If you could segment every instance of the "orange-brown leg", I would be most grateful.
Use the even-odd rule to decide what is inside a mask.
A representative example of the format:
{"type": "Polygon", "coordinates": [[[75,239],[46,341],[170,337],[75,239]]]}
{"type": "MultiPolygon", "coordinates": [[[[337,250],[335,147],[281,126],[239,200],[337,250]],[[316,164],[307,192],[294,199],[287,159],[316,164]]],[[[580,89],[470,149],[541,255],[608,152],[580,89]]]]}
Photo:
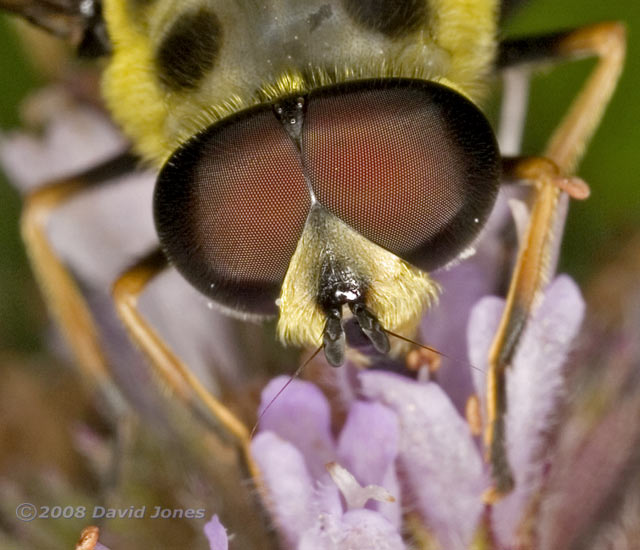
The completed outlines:
{"type": "Polygon", "coordinates": [[[102,351],[97,328],[88,306],[73,277],[54,251],[47,235],[47,227],[51,216],[58,207],[91,186],[93,182],[79,178],[53,184],[37,190],[26,197],[21,220],[21,230],[31,264],[52,316],[59,326],[75,357],[77,363],[90,382],[103,386],[109,381],[107,361],[102,351]]]}
{"type": "MultiPolygon", "coordinates": [[[[136,160],[125,153],[73,179],[60,181],[34,191],[25,198],[21,222],[21,230],[32,268],[42,291],[49,311],[69,346],[86,383],[90,384],[104,399],[103,405],[109,405],[116,434],[114,444],[116,449],[127,441],[131,420],[130,411],[113,383],[97,325],[87,303],[72,274],[59,257],[49,241],[48,226],[50,219],[58,208],[78,195],[107,182],[116,176],[131,169],[136,160]]],[[[103,498],[108,499],[108,495],[118,483],[120,453],[114,452],[111,466],[104,471],[102,482],[103,498]]]]}
{"type": "MultiPolygon", "coordinates": [[[[112,386],[106,357],[101,347],[99,331],[87,303],[72,274],[59,257],[49,240],[48,231],[49,222],[57,209],[75,197],[92,189],[105,185],[122,174],[131,171],[139,161],[128,153],[123,153],[102,163],[88,171],[71,178],[50,184],[35,190],[25,197],[21,220],[21,232],[32,268],[44,295],[49,310],[69,345],[79,367],[88,381],[106,390],[112,386]]],[[[113,396],[118,392],[108,392],[113,396]]]]}
{"type": "Polygon", "coordinates": [[[506,370],[510,366],[528,318],[535,307],[537,299],[554,271],[568,199],[565,189],[571,190],[574,183],[580,188],[579,180],[570,177],[577,165],[603,114],[617,83],[623,65],[625,50],[625,29],[620,23],[602,23],[567,32],[512,41],[502,44],[500,64],[504,67],[550,59],[573,59],[588,56],[598,56],[598,63],[564,118],[552,135],[543,154],[549,162],[525,160],[511,161],[505,164],[507,179],[527,179],[534,185],[535,196],[527,229],[524,235],[507,296],[506,306],[489,354],[487,417],[485,436],[494,485],[487,495],[488,500],[492,500],[509,491],[514,484],[507,458],[504,419],[507,406],[505,380],[506,370]]]}
{"type": "Polygon", "coordinates": [[[169,266],[161,250],[156,250],[139,261],[118,278],[113,287],[112,292],[118,313],[133,340],[145,354],[157,375],[171,390],[176,396],[196,410],[200,410],[204,407],[208,415],[212,417],[217,428],[221,428],[224,433],[230,435],[245,453],[252,474],[258,475],[248,452],[250,437],[248,428],[226,407],[210,393],[188,367],[168,347],[144,318],[138,309],[138,299],[151,281],[169,266]]]}

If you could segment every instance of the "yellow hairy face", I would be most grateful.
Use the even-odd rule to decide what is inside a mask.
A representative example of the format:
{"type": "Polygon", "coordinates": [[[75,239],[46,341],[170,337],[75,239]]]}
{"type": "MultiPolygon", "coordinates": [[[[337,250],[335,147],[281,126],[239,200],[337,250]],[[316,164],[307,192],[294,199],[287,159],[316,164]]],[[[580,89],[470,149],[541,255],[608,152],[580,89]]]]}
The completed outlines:
{"type": "Polygon", "coordinates": [[[400,332],[414,327],[425,308],[437,298],[437,284],[430,279],[428,275],[363,237],[334,216],[322,208],[318,208],[311,212],[290,264],[283,284],[280,301],[280,321],[278,328],[280,338],[295,345],[321,344],[325,318],[317,303],[315,291],[321,284],[323,254],[318,252],[324,248],[331,250],[338,262],[351,265],[368,283],[370,290],[367,294],[365,304],[378,319],[382,326],[389,330],[400,332]]]}
{"type": "Polygon", "coordinates": [[[278,334],[283,341],[299,345],[323,345],[331,363],[340,364],[344,345],[342,319],[353,316],[378,351],[387,352],[386,331],[413,331],[425,308],[437,298],[437,287],[425,272],[453,260],[469,245],[487,217],[496,194],[499,162],[492,130],[474,104],[482,98],[494,57],[496,10],[494,1],[448,0],[409,0],[390,2],[291,0],[255,4],[241,1],[105,0],[103,9],[114,51],[103,78],[103,91],[110,109],[141,155],[161,169],[155,193],[155,217],[161,243],[171,262],[193,285],[224,308],[244,317],[279,315],[278,334]]]}

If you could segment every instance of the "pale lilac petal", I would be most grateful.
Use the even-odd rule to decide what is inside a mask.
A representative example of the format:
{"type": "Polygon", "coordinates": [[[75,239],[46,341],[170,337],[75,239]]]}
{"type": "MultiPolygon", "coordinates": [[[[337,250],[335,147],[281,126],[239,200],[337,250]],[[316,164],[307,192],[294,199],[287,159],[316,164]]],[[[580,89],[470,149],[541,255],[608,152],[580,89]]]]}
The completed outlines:
{"type": "Polygon", "coordinates": [[[324,513],[339,516],[344,512],[343,498],[338,487],[332,479],[327,470],[320,479],[314,480],[316,484],[315,502],[314,500],[315,510],[319,513],[324,513]]]}
{"type": "Polygon", "coordinates": [[[397,456],[399,436],[398,431],[398,423],[395,413],[388,408],[378,403],[354,402],[338,440],[338,458],[341,464],[351,472],[362,485],[381,485],[396,498],[396,502],[390,503],[382,502],[369,504],[367,508],[380,511],[395,527],[400,525],[402,516],[399,487],[394,462],[397,456]]]}
{"type": "Polygon", "coordinates": [[[568,277],[560,275],[546,291],[544,300],[528,325],[514,360],[513,369],[507,374],[507,401],[506,429],[508,445],[508,457],[513,470],[516,485],[514,491],[495,505],[494,526],[497,536],[505,543],[511,542],[530,498],[541,482],[544,466],[542,446],[549,434],[557,407],[563,393],[565,380],[563,367],[572,342],[577,334],[584,315],[584,303],[577,285],[568,277]]]}
{"type": "Polygon", "coordinates": [[[103,113],[77,101],[61,87],[51,86],[30,99],[32,109],[35,104],[38,111],[38,123],[44,127],[44,135],[33,136],[23,131],[0,135],[0,162],[10,181],[24,192],[48,182],[76,174],[112,157],[126,149],[126,142],[121,134],[103,113]]]}
{"type": "Polygon", "coordinates": [[[441,285],[442,291],[438,305],[426,312],[420,327],[421,342],[434,347],[443,353],[459,361],[444,359],[442,368],[438,374],[438,381],[460,411],[464,410],[467,400],[473,389],[470,370],[465,363],[466,358],[461,346],[461,335],[465,333],[466,324],[472,307],[481,297],[496,293],[502,272],[497,268],[504,257],[504,239],[500,236],[510,216],[507,201],[512,191],[506,192],[503,187],[488,222],[475,245],[475,255],[456,264],[437,271],[432,276],[441,285]]]}
{"type": "MultiPolygon", "coordinates": [[[[101,309],[93,311],[101,322],[101,330],[114,340],[110,347],[121,353],[122,347],[129,347],[127,338],[121,338],[121,322],[116,318],[110,293],[111,286],[125,270],[158,246],[151,207],[155,176],[148,172],[137,172],[108,181],[102,186],[78,195],[63,205],[53,214],[48,227],[48,234],[55,250],[80,280],[90,302],[101,309]]],[[[238,346],[227,345],[235,339],[230,331],[231,323],[222,313],[207,306],[207,300],[173,270],[168,270],[152,281],[140,298],[140,309],[145,317],[179,357],[187,364],[214,395],[219,393],[219,378],[224,377],[224,386],[233,387],[232,381],[248,371],[251,363],[241,356],[238,346]]],[[[121,380],[127,388],[136,388],[141,386],[126,380],[133,375],[132,360],[126,357],[114,362],[115,369],[124,364],[121,380]]]]}
{"type": "Polygon", "coordinates": [[[405,488],[425,522],[435,533],[444,547],[453,549],[465,548],[472,538],[483,509],[482,494],[486,484],[482,461],[468,427],[442,389],[434,383],[421,384],[390,373],[378,372],[362,372],[361,377],[363,393],[370,398],[379,399],[396,411],[400,424],[400,448],[398,460],[405,488]]]}
{"type": "Polygon", "coordinates": [[[442,292],[438,305],[426,313],[421,325],[421,341],[433,347],[455,360],[443,359],[442,367],[438,373],[438,380],[459,410],[463,411],[466,401],[473,390],[470,368],[464,363],[466,359],[462,345],[462,337],[471,306],[490,289],[482,263],[473,258],[454,267],[449,271],[439,273],[434,276],[442,286],[442,292]]]}
{"type": "Polygon", "coordinates": [[[344,514],[342,518],[342,522],[345,528],[345,537],[342,548],[345,550],[355,549],[370,548],[378,550],[398,550],[406,548],[404,543],[400,535],[395,527],[387,521],[379,514],[366,510],[353,510],[344,514]]]}
{"type": "Polygon", "coordinates": [[[488,365],[488,353],[499,324],[504,307],[504,299],[492,296],[488,296],[483,298],[475,305],[470,314],[466,333],[467,337],[469,359],[470,363],[476,367],[472,372],[473,380],[476,394],[480,397],[482,411],[486,411],[486,388],[488,365]]]}
{"type": "Polygon", "coordinates": [[[92,288],[109,289],[116,278],[130,265],[158,245],[151,208],[155,175],[149,172],[135,172],[124,176],[105,181],[104,185],[80,194],[60,206],[52,216],[48,228],[48,235],[56,251],[82,280],[92,288]]]}
{"type": "Polygon", "coordinates": [[[113,370],[114,379],[121,390],[143,415],[158,421],[163,416],[159,408],[158,399],[148,372],[148,366],[139,350],[135,349],[116,314],[110,289],[117,276],[127,267],[157,244],[157,240],[150,211],[150,204],[154,178],[148,173],[137,172],[105,182],[105,187],[95,188],[72,199],[59,207],[52,215],[47,228],[47,234],[56,252],[76,277],[99,327],[105,345],[104,349],[113,370]]]}
{"type": "Polygon", "coordinates": [[[271,432],[264,432],[257,435],[251,443],[251,453],[260,470],[263,482],[268,492],[268,507],[275,523],[289,547],[295,547],[301,534],[314,525],[318,512],[315,496],[314,481],[308,471],[302,454],[290,443],[271,432]]]}
{"type": "Polygon", "coordinates": [[[320,516],[313,528],[304,533],[296,550],[363,550],[367,549],[384,550],[404,550],[406,547],[400,535],[394,526],[378,513],[368,510],[360,509],[347,512],[341,517],[325,514],[320,516]]]}
{"type": "Polygon", "coordinates": [[[397,467],[388,468],[388,470],[380,485],[385,488],[388,492],[396,498],[396,502],[379,502],[370,508],[375,509],[381,514],[393,525],[400,529],[402,524],[403,506],[401,487],[398,477],[397,467]]]}
{"type": "Polygon", "coordinates": [[[398,452],[398,423],[395,412],[378,403],[362,402],[355,402],[349,411],[346,421],[338,440],[338,454],[339,462],[353,474],[362,485],[381,484],[388,470],[393,464],[398,452]]]}
{"type": "MultiPolygon", "coordinates": [[[[283,439],[292,443],[303,455],[311,476],[315,479],[326,478],[326,464],[335,460],[335,446],[330,428],[330,410],[328,401],[319,389],[312,383],[294,379],[272,404],[260,421],[260,430],[274,432],[283,439]]],[[[263,389],[261,403],[259,410],[260,414],[284,386],[289,381],[289,377],[281,376],[274,379],[263,389]]]]}
{"type": "Polygon", "coordinates": [[[251,330],[260,331],[260,327],[252,323],[240,328],[239,323],[231,319],[217,308],[208,306],[209,300],[192,286],[174,269],[168,269],[153,280],[139,300],[140,311],[151,322],[154,329],[168,345],[189,367],[204,385],[215,395],[219,395],[221,385],[228,389],[237,388],[240,392],[240,387],[251,375],[255,376],[256,360],[260,353],[261,347],[254,343],[249,351],[240,339],[251,330]]]}
{"type": "Polygon", "coordinates": [[[205,536],[207,537],[209,544],[210,550],[228,550],[228,538],[225,529],[219,520],[218,516],[214,515],[209,522],[205,524],[204,529],[205,536]]]}

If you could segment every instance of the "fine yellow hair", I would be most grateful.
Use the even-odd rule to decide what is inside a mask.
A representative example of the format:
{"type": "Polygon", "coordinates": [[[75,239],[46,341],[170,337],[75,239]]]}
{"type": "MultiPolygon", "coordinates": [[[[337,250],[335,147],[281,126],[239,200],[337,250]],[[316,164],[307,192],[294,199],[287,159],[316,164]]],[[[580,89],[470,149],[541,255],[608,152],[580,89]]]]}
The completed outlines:
{"type": "Polygon", "coordinates": [[[150,39],[144,26],[135,24],[129,3],[122,0],[106,0],[103,5],[103,14],[106,22],[113,51],[110,61],[103,75],[102,90],[104,98],[116,121],[122,126],[123,130],[133,141],[136,149],[144,158],[161,162],[166,156],[168,145],[164,129],[164,122],[167,116],[167,109],[162,92],[157,85],[153,70],[154,66],[150,39]]]}

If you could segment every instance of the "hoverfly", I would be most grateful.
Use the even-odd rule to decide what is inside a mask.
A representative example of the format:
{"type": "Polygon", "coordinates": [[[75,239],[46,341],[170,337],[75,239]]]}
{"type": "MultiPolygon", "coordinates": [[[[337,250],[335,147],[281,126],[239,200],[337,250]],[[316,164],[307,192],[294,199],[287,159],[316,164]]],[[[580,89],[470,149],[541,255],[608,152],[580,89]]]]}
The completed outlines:
{"type": "MultiPolygon", "coordinates": [[[[158,172],[153,207],[160,246],[116,280],[113,293],[119,314],[131,335],[161,375],[184,393],[196,394],[216,418],[246,446],[248,431],[206,390],[198,378],[171,351],[138,311],[137,300],[148,284],[171,264],[197,289],[227,312],[246,318],[278,317],[278,337],[287,344],[322,348],[329,364],[341,366],[348,350],[347,326],[354,328],[378,355],[400,353],[390,334],[410,334],[439,291],[428,273],[463,256],[478,236],[493,207],[502,180],[531,183],[534,198],[508,292],[507,306],[490,353],[485,436],[494,482],[493,498],[511,490],[512,481],[504,449],[505,375],[537,299],[553,271],[569,194],[580,198],[589,190],[573,173],[614,90],[623,63],[625,42],[623,26],[613,23],[596,24],[575,30],[497,42],[498,1],[410,0],[271,2],[143,2],[132,0],[87,0],[80,2],[0,2],[2,6],[76,42],[82,51],[106,57],[101,90],[112,116],[132,142],[135,153],[158,172]],[[596,68],[539,157],[503,157],[481,107],[494,72],[585,56],[599,57],[596,68]]],[[[80,361],[98,372],[107,371],[89,311],[45,239],[41,222],[52,209],[96,182],[78,177],[33,194],[26,204],[24,233],[34,267],[80,361]]]]}

